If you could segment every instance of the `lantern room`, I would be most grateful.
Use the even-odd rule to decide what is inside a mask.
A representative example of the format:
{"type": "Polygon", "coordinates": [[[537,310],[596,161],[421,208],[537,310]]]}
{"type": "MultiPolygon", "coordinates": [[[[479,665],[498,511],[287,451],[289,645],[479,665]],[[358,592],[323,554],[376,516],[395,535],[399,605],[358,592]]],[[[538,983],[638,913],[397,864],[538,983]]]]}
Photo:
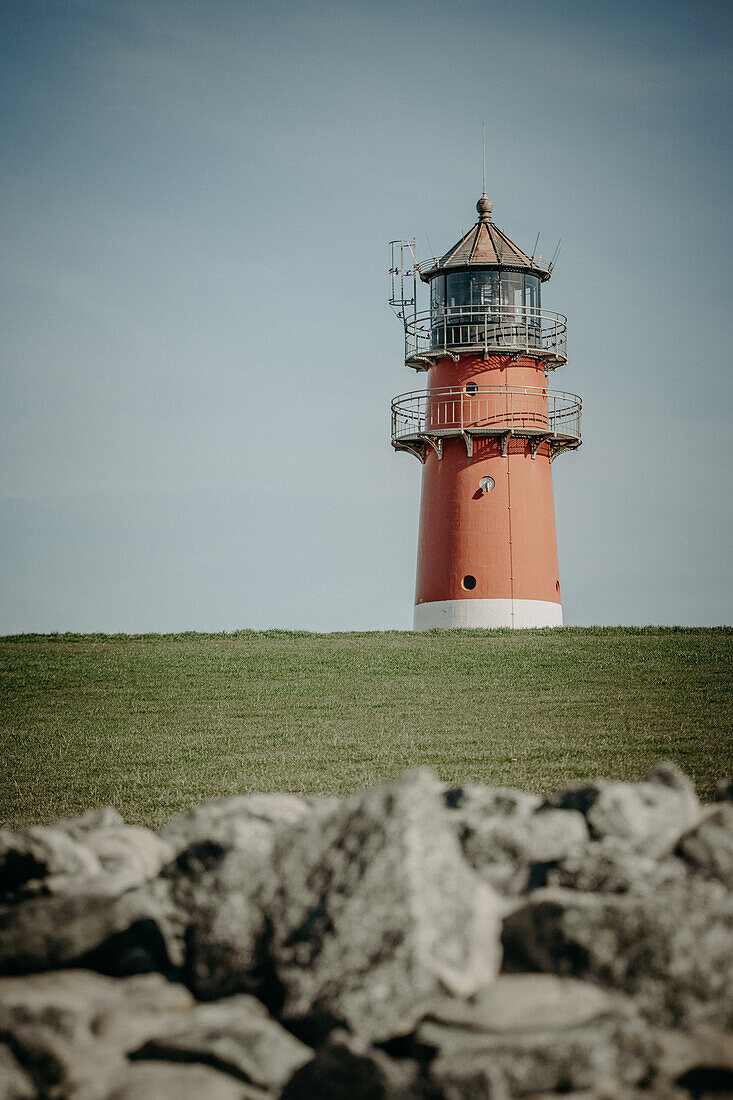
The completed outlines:
{"type": "MultiPolygon", "coordinates": [[[[477,203],[478,221],[445,255],[429,264],[415,264],[415,291],[411,300],[392,303],[413,306],[403,311],[406,339],[405,361],[417,370],[426,370],[439,357],[474,351],[484,354],[528,354],[541,361],[545,370],[550,370],[565,362],[566,318],[561,315],[541,308],[541,284],[551,276],[552,264],[535,255],[529,256],[510,240],[491,220],[492,202],[483,194],[477,203]],[[430,310],[419,310],[417,304],[417,275],[421,281],[429,285],[430,310]]],[[[399,261],[393,259],[393,272],[399,275],[404,269],[399,261]]],[[[392,242],[403,247],[407,242],[392,242]]]]}

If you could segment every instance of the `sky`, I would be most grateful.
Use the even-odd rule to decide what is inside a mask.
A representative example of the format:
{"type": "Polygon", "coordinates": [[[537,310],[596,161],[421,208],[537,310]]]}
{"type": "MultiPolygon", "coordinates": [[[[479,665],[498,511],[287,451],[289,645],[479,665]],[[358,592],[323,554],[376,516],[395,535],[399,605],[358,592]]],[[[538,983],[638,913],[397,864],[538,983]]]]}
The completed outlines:
{"type": "Polygon", "coordinates": [[[389,445],[389,402],[395,394],[424,387],[424,378],[404,366],[402,328],[387,304],[390,239],[416,237],[418,255],[445,252],[473,223],[481,185],[481,123],[486,124],[487,184],[496,222],[521,248],[562,249],[542,306],[568,315],[568,360],[550,384],[583,397],[583,446],[552,464],[565,623],[716,625],[733,621],[731,570],[730,348],[731,3],[660,2],[359,0],[4,0],[0,7],[0,188],[2,364],[0,426],[0,631],[156,631],[297,628],[322,631],[411,628],[421,466],[389,445]]]}

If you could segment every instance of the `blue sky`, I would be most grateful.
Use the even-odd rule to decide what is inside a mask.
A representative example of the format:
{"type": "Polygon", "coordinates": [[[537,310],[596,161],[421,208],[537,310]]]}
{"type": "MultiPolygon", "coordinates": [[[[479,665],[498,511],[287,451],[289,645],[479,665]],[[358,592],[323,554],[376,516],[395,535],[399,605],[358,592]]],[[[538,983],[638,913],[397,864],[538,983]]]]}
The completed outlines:
{"type": "Polygon", "coordinates": [[[542,304],[569,317],[569,361],[551,383],[584,399],[584,446],[553,465],[564,612],[568,623],[731,623],[730,328],[731,5],[724,3],[424,2],[243,3],[238,0],[6,0],[0,9],[3,393],[0,439],[0,631],[229,629],[280,626],[321,630],[408,628],[412,618],[420,464],[389,446],[389,399],[423,384],[402,362],[402,333],[386,302],[389,239],[416,236],[420,254],[447,249],[472,224],[481,182],[481,121],[487,130],[487,183],[496,222],[520,247],[563,248],[542,304]]]}

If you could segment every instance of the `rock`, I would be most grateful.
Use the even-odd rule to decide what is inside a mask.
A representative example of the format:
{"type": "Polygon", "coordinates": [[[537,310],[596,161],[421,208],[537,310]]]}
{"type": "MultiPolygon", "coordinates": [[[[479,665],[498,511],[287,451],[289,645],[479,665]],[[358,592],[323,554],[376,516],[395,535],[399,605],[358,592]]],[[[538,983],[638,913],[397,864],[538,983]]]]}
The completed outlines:
{"type": "Polygon", "coordinates": [[[661,857],[671,852],[678,838],[696,819],[700,812],[700,806],[691,783],[671,764],[664,762],[653,767],[643,783],[614,783],[603,786],[586,815],[591,835],[596,838],[613,837],[624,841],[634,850],[651,857],[661,857]]]}
{"type": "Polygon", "coordinates": [[[140,1048],[130,1054],[131,1060],[150,1059],[207,1063],[262,1088],[279,1089],[289,1080],[295,1071],[313,1058],[313,1051],[290,1034],[271,1018],[262,1004],[251,996],[241,995],[224,999],[212,1004],[201,1005],[182,1015],[179,1021],[164,1020],[164,1029],[158,1034],[152,1034],[140,1048]]]}
{"type": "Polygon", "coordinates": [[[583,850],[567,855],[558,865],[549,868],[545,877],[545,885],[599,893],[619,893],[637,892],[647,894],[675,883],[683,886],[687,873],[685,865],[681,860],[671,857],[659,860],[637,853],[624,842],[612,837],[587,845],[583,850]]]}
{"type": "Polygon", "coordinates": [[[500,974],[497,979],[469,1001],[442,999],[431,1010],[427,1021],[465,1029],[503,1033],[579,1027],[605,1015],[628,1009],[627,1001],[593,983],[547,974],[500,974]]]}
{"type": "Polygon", "coordinates": [[[34,1100],[37,1096],[37,1091],[32,1079],[22,1068],[8,1047],[0,1043],[0,1100],[34,1100]]]}
{"type": "Polygon", "coordinates": [[[449,820],[455,828],[466,860],[490,885],[504,895],[516,895],[534,887],[536,878],[543,879],[544,867],[579,851],[589,841],[584,816],[573,810],[563,812],[542,806],[541,800],[533,795],[504,788],[469,787],[450,789],[444,793],[444,803],[449,809],[449,820]]]}
{"type": "Polygon", "coordinates": [[[54,828],[61,830],[76,839],[83,840],[90,832],[105,828],[113,828],[124,826],[124,821],[120,814],[110,806],[91,809],[82,815],[69,819],[61,820],[55,824],[54,828]]]}
{"type": "Polygon", "coordinates": [[[711,1023],[724,1027],[733,1024],[733,898],[718,884],[691,879],[644,894],[598,895],[553,889],[538,890],[504,920],[505,969],[513,971],[538,971],[588,978],[631,994],[643,1014],[656,1025],[693,1027],[711,1023]]]}
{"type": "MultiPolygon", "coordinates": [[[[103,1093],[95,1093],[95,1099],[104,1100],[264,1100],[273,1095],[251,1087],[215,1069],[201,1065],[175,1065],[150,1061],[135,1063],[121,1072],[116,1083],[103,1093]]],[[[72,1095],[69,1100],[83,1100],[76,1095],[72,1095]]]]}
{"type": "Polygon", "coordinates": [[[500,1096],[521,1097],[543,1092],[594,1089],[611,1083],[622,1096],[632,1086],[648,1078],[657,1047],[643,1027],[631,1002],[584,983],[545,975],[503,975],[469,1004],[441,1002],[416,1031],[417,1042],[438,1053],[430,1069],[432,1081],[449,1096],[467,1098],[500,1096]]]}
{"type": "Polygon", "coordinates": [[[670,853],[679,837],[695,820],[700,812],[700,806],[692,784],[677,767],[669,762],[659,762],[653,766],[642,783],[607,783],[577,784],[553,794],[545,803],[546,808],[575,809],[585,815],[591,835],[594,839],[612,838],[622,841],[634,851],[652,858],[658,858],[670,853]]]}
{"type": "Polygon", "coordinates": [[[706,810],[696,824],[681,837],[676,848],[676,854],[695,871],[708,878],[720,881],[733,891],[733,803],[724,802],[706,810]]]}
{"type": "MultiPolygon", "coordinates": [[[[257,1087],[256,1096],[274,1095],[299,1067],[311,1059],[314,1053],[276,1023],[260,1003],[249,997],[236,997],[210,1005],[196,1005],[186,987],[169,983],[161,975],[147,975],[118,980],[87,971],[73,970],[0,980],[0,1032],[9,1038],[38,1087],[80,1100],[105,1094],[104,1083],[125,1079],[127,1060],[194,1062],[209,1065],[257,1087]]],[[[146,1080],[145,1074],[133,1080],[146,1080]]]]}
{"type": "Polygon", "coordinates": [[[720,802],[733,801],[733,778],[725,778],[717,781],[715,791],[716,801],[720,802]]]}
{"type": "Polygon", "coordinates": [[[238,796],[212,800],[172,819],[159,833],[179,853],[194,844],[210,841],[226,847],[258,848],[264,856],[271,850],[274,826],[291,824],[312,812],[312,806],[302,798],[290,794],[275,793],[238,796]]]}
{"type": "Polygon", "coordinates": [[[195,1002],[185,986],[167,981],[162,975],[151,974],[115,979],[91,971],[73,969],[18,977],[0,979],[0,1031],[11,1036],[18,1028],[50,1030],[69,1040],[87,1040],[91,1035],[124,1051],[140,1042],[141,1035],[150,1034],[150,1021],[155,1020],[159,1029],[161,1019],[169,1013],[175,1019],[194,1008],[195,1002]]]}
{"type": "Polygon", "coordinates": [[[32,827],[17,833],[0,832],[0,902],[8,904],[23,898],[51,892],[46,884],[49,879],[86,878],[102,874],[102,868],[98,858],[84,845],[60,829],[43,827],[32,827]]]}
{"type": "Polygon", "coordinates": [[[68,1035],[76,1033],[77,1028],[87,1029],[106,1012],[121,1007],[138,1017],[141,1013],[180,1012],[193,1006],[193,999],[185,987],[168,981],[159,974],[141,975],[118,980],[87,970],[71,969],[17,977],[0,978],[0,1029],[10,1032],[17,1023],[26,1026],[47,1025],[56,1027],[68,1035]]]}
{"type": "Polygon", "coordinates": [[[708,1028],[692,1032],[674,1031],[660,1032],[655,1036],[661,1048],[661,1055],[657,1060],[657,1078],[668,1087],[682,1087],[696,1095],[711,1093],[716,1096],[724,1095],[733,1096],[733,1032],[724,1033],[708,1028]]]}
{"type": "Polygon", "coordinates": [[[464,825],[461,834],[462,848],[467,861],[485,880],[501,893],[511,895],[521,894],[534,885],[533,880],[539,871],[542,876],[547,865],[574,856],[579,857],[588,842],[588,832],[583,815],[573,810],[544,809],[536,812],[486,818],[464,825]]]}
{"type": "Polygon", "coordinates": [[[83,969],[0,979],[0,1030],[39,1089],[64,1095],[99,1097],[101,1084],[118,1076],[125,1064],[124,1054],[130,1046],[139,1045],[142,1037],[168,1017],[176,1019],[194,1003],[190,995],[182,986],[173,985],[157,974],[116,980],[83,969]]]}
{"type": "Polygon", "coordinates": [[[183,954],[175,932],[178,915],[168,899],[165,884],[153,883],[114,898],[94,892],[55,898],[37,898],[0,912],[0,974],[15,975],[75,965],[121,976],[152,970],[170,971],[183,964],[183,954]]]}
{"type": "Polygon", "coordinates": [[[499,816],[529,815],[542,805],[542,799],[529,793],[502,787],[495,788],[469,784],[461,787],[446,789],[443,794],[444,806],[454,812],[455,818],[472,826],[486,819],[493,819],[499,816]]]}
{"type": "Polygon", "coordinates": [[[579,1100],[666,1100],[727,1095],[733,1088],[733,810],[728,800],[701,810],[690,781],[672,765],[662,763],[637,784],[597,782],[574,785],[545,801],[507,788],[447,788],[424,770],[346,800],[267,795],[218,800],[169,822],[162,836],[124,824],[114,810],[100,810],[54,826],[0,834],[1,910],[0,977],[0,1098],[39,1096],[52,1100],[212,1097],[425,1100],[538,1100],[561,1093],[579,1100]]]}
{"type": "Polygon", "coordinates": [[[546,809],[574,810],[586,816],[602,791],[610,784],[602,780],[590,783],[576,782],[551,794],[542,805],[546,809]]]}
{"type": "Polygon", "coordinates": [[[106,827],[89,831],[85,839],[86,845],[99,860],[105,873],[102,882],[97,885],[107,893],[122,892],[143,884],[157,876],[163,867],[174,858],[173,846],[149,830],[132,826],[106,827]],[[105,879],[110,879],[110,886],[105,884],[105,879]]]}
{"type": "Polygon", "coordinates": [[[368,1039],[390,1038],[409,1031],[430,1000],[441,992],[467,997],[496,975],[499,965],[499,904],[495,894],[463,863],[458,844],[442,809],[441,786],[428,771],[411,772],[395,783],[355,795],[326,817],[307,818],[279,834],[273,855],[274,875],[265,907],[271,927],[270,954],[284,993],[283,1019],[304,1023],[318,1035],[342,1023],[368,1039]]]}
{"type": "Polygon", "coordinates": [[[281,1100],[389,1100],[438,1100],[438,1095],[426,1080],[421,1067],[416,1061],[405,1058],[395,1060],[380,1050],[361,1043],[355,1037],[337,1030],[319,1050],[315,1058],[296,1072],[281,1094],[281,1100]]]}
{"type": "Polygon", "coordinates": [[[113,811],[103,809],[53,827],[35,827],[16,833],[0,833],[0,901],[8,903],[39,896],[66,896],[83,891],[111,895],[120,894],[154,878],[174,854],[172,846],[149,830],[125,825],[113,819],[120,817],[113,811]]]}
{"type": "Polygon", "coordinates": [[[179,855],[164,873],[163,880],[169,886],[171,902],[175,906],[185,945],[184,979],[199,999],[212,1000],[238,993],[260,993],[270,980],[270,965],[265,949],[267,924],[261,898],[272,867],[261,853],[208,841],[194,844],[179,855]]]}

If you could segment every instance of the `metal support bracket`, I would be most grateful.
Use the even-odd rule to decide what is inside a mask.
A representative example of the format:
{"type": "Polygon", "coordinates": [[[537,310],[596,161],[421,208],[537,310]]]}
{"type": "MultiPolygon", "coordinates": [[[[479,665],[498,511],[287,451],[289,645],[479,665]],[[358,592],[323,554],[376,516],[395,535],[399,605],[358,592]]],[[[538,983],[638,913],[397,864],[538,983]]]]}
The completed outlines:
{"type": "Polygon", "coordinates": [[[470,432],[464,430],[462,434],[466,446],[467,454],[469,458],[473,457],[473,437],[470,432]]]}
{"type": "Polygon", "coordinates": [[[443,441],[441,437],[435,438],[429,435],[419,436],[422,441],[430,445],[436,454],[439,460],[442,459],[443,447],[443,441]]]}
{"type": "Polygon", "coordinates": [[[544,440],[544,437],[538,437],[530,438],[529,440],[531,451],[531,455],[532,459],[535,459],[536,454],[539,448],[544,440]]]}
{"type": "Polygon", "coordinates": [[[396,445],[392,443],[396,450],[403,451],[412,455],[418,459],[424,465],[426,458],[426,447],[424,446],[414,445],[408,442],[402,442],[396,445]]]}
{"type": "Polygon", "coordinates": [[[502,457],[507,457],[508,442],[510,437],[512,433],[510,431],[501,434],[501,453],[502,457]]]}

